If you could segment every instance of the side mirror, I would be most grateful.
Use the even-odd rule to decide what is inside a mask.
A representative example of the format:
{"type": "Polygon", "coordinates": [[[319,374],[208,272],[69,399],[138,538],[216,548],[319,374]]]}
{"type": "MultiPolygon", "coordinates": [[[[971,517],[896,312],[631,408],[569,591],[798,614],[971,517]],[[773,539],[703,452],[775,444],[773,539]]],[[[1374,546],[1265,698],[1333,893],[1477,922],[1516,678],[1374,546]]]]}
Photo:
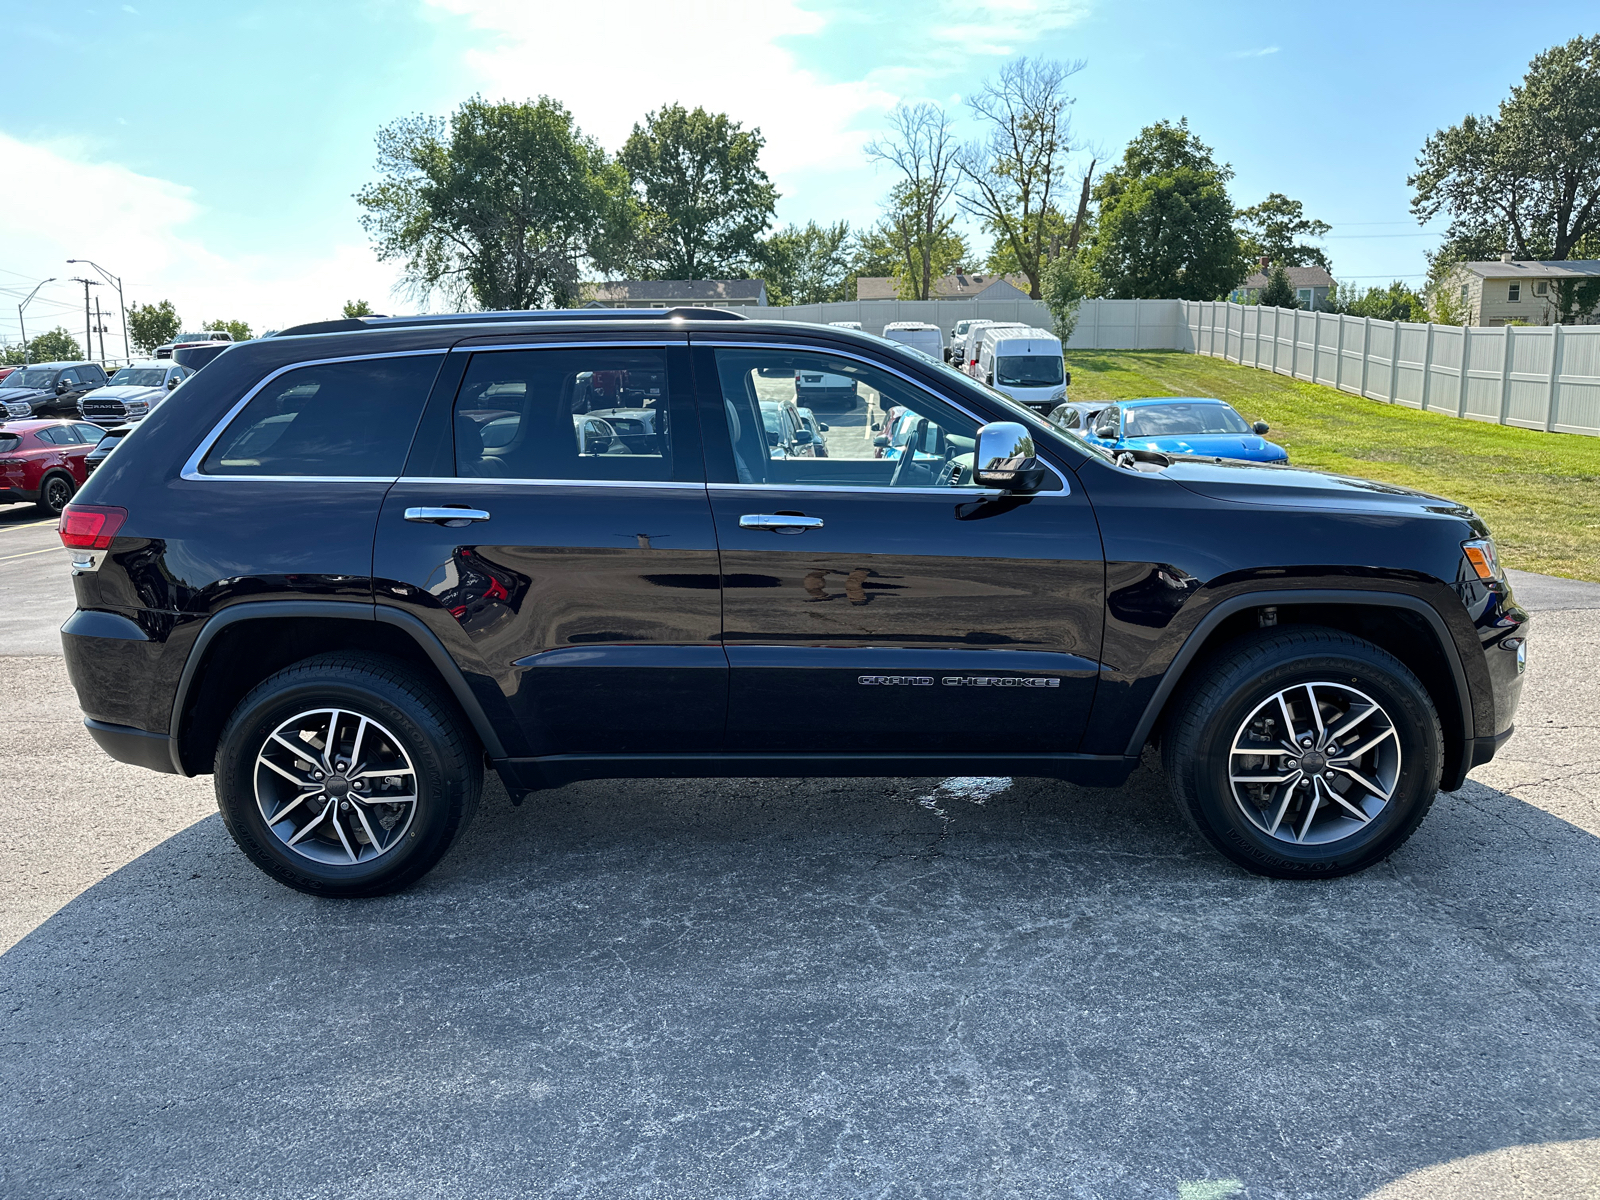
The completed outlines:
{"type": "Polygon", "coordinates": [[[824,423],[819,422],[818,427],[821,432],[825,433],[830,431],[830,426],[824,423]]]}
{"type": "Polygon", "coordinates": [[[1047,480],[1047,469],[1035,456],[1034,444],[1030,433],[1023,425],[1013,422],[993,422],[980,427],[977,433],[973,482],[977,487],[996,488],[1013,493],[1030,493],[1039,491],[1047,480]]]}
{"type": "Polygon", "coordinates": [[[178,377],[173,377],[168,380],[167,385],[168,390],[175,389],[181,381],[178,377]]]}
{"type": "Polygon", "coordinates": [[[1114,425],[1104,424],[1094,428],[1094,435],[1099,439],[1114,441],[1117,437],[1117,431],[1114,425]]]}
{"type": "Polygon", "coordinates": [[[946,364],[950,363],[952,358],[952,349],[948,346],[944,348],[943,355],[943,359],[946,364]]]}
{"type": "Polygon", "coordinates": [[[890,445],[888,436],[880,434],[873,439],[873,445],[878,448],[886,448],[890,445]]]}
{"type": "Polygon", "coordinates": [[[1253,432],[1259,435],[1265,435],[1270,431],[1270,427],[1267,422],[1259,420],[1252,425],[1253,432]]]}
{"type": "Polygon", "coordinates": [[[795,430],[794,439],[795,443],[799,445],[804,445],[812,443],[814,439],[812,432],[808,429],[795,430]]]}
{"type": "Polygon", "coordinates": [[[871,430],[874,432],[878,432],[882,430],[882,423],[873,423],[871,426],[871,430]]]}
{"type": "Polygon", "coordinates": [[[55,386],[55,393],[58,395],[63,395],[69,390],[70,386],[66,380],[58,380],[55,386]]]}
{"type": "Polygon", "coordinates": [[[991,371],[986,373],[985,378],[985,382],[990,386],[994,386],[994,373],[991,371]]]}

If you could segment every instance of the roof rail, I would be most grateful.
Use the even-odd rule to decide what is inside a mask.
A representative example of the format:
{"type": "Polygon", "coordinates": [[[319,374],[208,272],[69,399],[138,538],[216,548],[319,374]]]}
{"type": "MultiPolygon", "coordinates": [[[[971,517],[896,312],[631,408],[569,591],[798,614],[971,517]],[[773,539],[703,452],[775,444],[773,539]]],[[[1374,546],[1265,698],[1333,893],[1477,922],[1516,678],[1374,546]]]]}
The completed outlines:
{"type": "Polygon", "coordinates": [[[404,316],[369,316],[307,323],[286,328],[272,336],[279,337],[334,333],[376,329],[447,325],[471,325],[496,323],[563,322],[606,322],[616,320],[747,320],[741,312],[727,308],[676,307],[669,309],[642,309],[596,308],[516,311],[495,311],[404,316]]]}

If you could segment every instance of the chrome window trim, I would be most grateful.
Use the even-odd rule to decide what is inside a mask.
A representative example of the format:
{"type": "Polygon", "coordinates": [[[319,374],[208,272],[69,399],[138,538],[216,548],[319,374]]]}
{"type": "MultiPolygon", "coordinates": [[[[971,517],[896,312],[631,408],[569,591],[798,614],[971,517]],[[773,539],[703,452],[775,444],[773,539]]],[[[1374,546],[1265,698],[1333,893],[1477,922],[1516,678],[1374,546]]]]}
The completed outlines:
{"type": "Polygon", "coordinates": [[[514,477],[465,476],[435,477],[403,476],[394,482],[401,484],[420,484],[462,486],[481,486],[551,487],[560,488],[598,487],[632,489],[648,489],[703,490],[708,486],[703,482],[669,481],[547,479],[514,477]]]}
{"type": "MultiPolygon", "coordinates": [[[[979,499],[995,499],[1007,494],[1001,490],[992,488],[934,487],[891,487],[887,485],[868,485],[786,484],[781,483],[714,483],[706,485],[711,490],[728,492],[743,491],[763,491],[775,488],[793,492],[887,495],[930,495],[979,499]]],[[[1068,494],[1063,492],[1031,493],[1030,498],[1068,494]]]]}
{"type": "Polygon", "coordinates": [[[519,350],[612,348],[618,346],[653,348],[685,347],[688,343],[687,333],[676,339],[663,339],[659,334],[650,338],[631,338],[612,341],[597,341],[590,339],[575,341],[550,341],[476,345],[456,344],[449,349],[453,353],[475,353],[493,351],[519,350]]]}
{"type": "MultiPolygon", "coordinates": [[[[891,366],[865,356],[840,349],[775,342],[748,342],[706,337],[692,344],[708,348],[726,347],[746,349],[773,349],[806,352],[852,359],[896,376],[911,386],[944,402],[981,426],[990,423],[954,399],[930,389],[928,385],[891,366]]],[[[1071,494],[1069,480],[1049,459],[1041,458],[1041,462],[1056,476],[1061,485],[1060,492],[1030,493],[1034,497],[1071,494]]],[[[949,488],[919,489],[903,488],[894,490],[904,493],[927,491],[934,494],[951,495],[971,494],[982,489],[949,488]]],[[[714,484],[709,486],[768,487],[803,486],[776,484],[741,484],[726,485],[714,484]]],[[[882,488],[863,487],[854,490],[871,491],[888,490],[886,486],[882,488]]]]}
{"type": "Polygon", "coordinates": [[[255,396],[276,378],[292,370],[328,364],[437,354],[442,356],[448,353],[448,347],[340,356],[294,362],[274,370],[251,387],[213,427],[185,463],[180,473],[182,479],[190,481],[268,481],[393,483],[399,476],[379,477],[284,475],[216,475],[202,473],[199,468],[201,462],[232,421],[255,396]]]}

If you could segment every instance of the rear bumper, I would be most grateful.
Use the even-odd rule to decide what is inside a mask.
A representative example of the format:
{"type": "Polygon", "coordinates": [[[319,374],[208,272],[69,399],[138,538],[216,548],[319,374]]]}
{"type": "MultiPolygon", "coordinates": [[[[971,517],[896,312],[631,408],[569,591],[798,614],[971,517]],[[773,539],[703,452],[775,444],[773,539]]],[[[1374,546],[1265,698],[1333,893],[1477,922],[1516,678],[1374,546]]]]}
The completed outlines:
{"type": "Polygon", "coordinates": [[[96,742],[109,756],[118,761],[165,773],[180,773],[174,762],[170,739],[167,735],[86,718],[85,725],[96,742]]]}
{"type": "Polygon", "coordinates": [[[37,490],[30,491],[17,488],[0,488],[0,503],[37,502],[39,495],[37,490]]]}

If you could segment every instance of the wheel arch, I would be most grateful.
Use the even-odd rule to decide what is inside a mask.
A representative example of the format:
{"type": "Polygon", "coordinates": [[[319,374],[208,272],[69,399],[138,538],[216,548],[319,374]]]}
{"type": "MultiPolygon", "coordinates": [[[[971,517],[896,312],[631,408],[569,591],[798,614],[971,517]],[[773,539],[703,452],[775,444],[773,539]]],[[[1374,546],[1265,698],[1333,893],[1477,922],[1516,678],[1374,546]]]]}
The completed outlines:
{"type": "Polygon", "coordinates": [[[413,615],[384,606],[334,601],[260,601],[224,609],[205,623],[186,659],[173,700],[168,746],[176,772],[188,776],[209,772],[223,726],[240,699],[257,683],[296,661],[331,650],[368,652],[402,660],[440,687],[441,693],[452,699],[492,758],[504,758],[506,753],[498,733],[460,669],[432,631],[413,615]]]}
{"type": "Polygon", "coordinates": [[[1256,628],[1261,610],[1272,609],[1278,626],[1319,625],[1355,634],[1392,653],[1418,676],[1434,701],[1445,734],[1442,790],[1458,788],[1472,764],[1474,728],[1473,696],[1458,648],[1443,617],[1432,605],[1415,596],[1390,592],[1340,589],[1287,589],[1244,593],[1221,601],[1205,614],[1178,651],[1136,725],[1125,753],[1136,757],[1165,716],[1171,698],[1190,674],[1244,633],[1256,628]]]}

